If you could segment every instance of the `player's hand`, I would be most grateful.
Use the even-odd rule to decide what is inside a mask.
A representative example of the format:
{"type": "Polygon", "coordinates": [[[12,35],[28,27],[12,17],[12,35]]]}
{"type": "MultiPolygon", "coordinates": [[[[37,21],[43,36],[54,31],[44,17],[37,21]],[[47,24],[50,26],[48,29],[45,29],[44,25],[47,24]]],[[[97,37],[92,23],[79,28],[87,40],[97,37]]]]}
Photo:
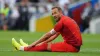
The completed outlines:
{"type": "Polygon", "coordinates": [[[27,48],[31,48],[32,46],[33,45],[29,45],[28,47],[27,45],[27,48]]]}
{"type": "Polygon", "coordinates": [[[32,44],[26,47],[30,48],[36,46],[34,45],[36,44],[32,44]]]}
{"type": "Polygon", "coordinates": [[[37,44],[36,46],[42,45],[44,42],[37,44]]]}

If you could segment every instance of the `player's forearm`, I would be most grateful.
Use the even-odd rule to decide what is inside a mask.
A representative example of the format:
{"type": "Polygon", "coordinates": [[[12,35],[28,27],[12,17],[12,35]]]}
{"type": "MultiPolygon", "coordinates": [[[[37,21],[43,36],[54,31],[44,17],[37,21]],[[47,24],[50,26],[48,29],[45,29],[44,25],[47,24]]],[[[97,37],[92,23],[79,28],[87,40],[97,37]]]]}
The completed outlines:
{"type": "Polygon", "coordinates": [[[47,43],[50,42],[56,38],[53,36],[48,39],[43,42],[47,43]]]}
{"type": "Polygon", "coordinates": [[[59,36],[59,33],[56,33],[56,34],[52,36],[43,42],[47,43],[50,42],[59,36]]]}
{"type": "Polygon", "coordinates": [[[50,37],[52,36],[49,32],[44,35],[38,40],[32,43],[31,46],[34,46],[46,40],[50,37]]]}

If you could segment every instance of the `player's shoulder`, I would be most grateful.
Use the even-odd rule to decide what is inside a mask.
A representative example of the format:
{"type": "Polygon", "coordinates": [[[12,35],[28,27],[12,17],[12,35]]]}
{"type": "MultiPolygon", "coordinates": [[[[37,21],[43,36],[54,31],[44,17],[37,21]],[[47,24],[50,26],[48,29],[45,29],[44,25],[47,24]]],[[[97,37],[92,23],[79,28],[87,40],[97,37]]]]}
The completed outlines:
{"type": "Polygon", "coordinates": [[[71,18],[67,16],[62,16],[62,17],[61,21],[65,21],[71,18]]]}
{"type": "Polygon", "coordinates": [[[63,19],[62,20],[68,19],[72,19],[70,17],[66,16],[63,15],[62,17],[63,19]]]}

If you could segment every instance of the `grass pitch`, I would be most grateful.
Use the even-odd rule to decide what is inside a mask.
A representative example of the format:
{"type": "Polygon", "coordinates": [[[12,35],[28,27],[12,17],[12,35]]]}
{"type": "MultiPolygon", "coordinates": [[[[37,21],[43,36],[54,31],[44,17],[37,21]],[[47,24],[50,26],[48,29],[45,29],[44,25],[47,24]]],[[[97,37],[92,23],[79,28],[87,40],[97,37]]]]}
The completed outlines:
{"type": "MultiPolygon", "coordinates": [[[[24,32],[18,31],[0,31],[0,56],[100,56],[100,35],[98,34],[93,35],[91,34],[82,34],[83,40],[83,44],[81,48],[81,51],[78,53],[72,53],[58,52],[26,52],[18,51],[14,51],[13,48],[11,40],[13,38],[15,38],[18,42],[21,37],[24,41],[24,42],[28,42],[26,43],[30,44],[34,41],[40,38],[44,33],[45,32],[36,32],[32,33],[23,31],[24,32]]],[[[53,42],[57,42],[62,41],[62,39],[60,35],[58,38],[53,41],[53,42]]]]}

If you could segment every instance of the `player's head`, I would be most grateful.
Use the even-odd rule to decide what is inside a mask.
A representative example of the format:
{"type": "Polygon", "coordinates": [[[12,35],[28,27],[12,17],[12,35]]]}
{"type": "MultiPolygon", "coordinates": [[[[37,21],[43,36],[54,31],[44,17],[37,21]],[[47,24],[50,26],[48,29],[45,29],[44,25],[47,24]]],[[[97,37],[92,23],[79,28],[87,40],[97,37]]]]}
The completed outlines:
{"type": "Polygon", "coordinates": [[[52,15],[55,19],[57,23],[60,19],[62,15],[62,9],[59,7],[53,7],[52,10],[52,15]]]}

